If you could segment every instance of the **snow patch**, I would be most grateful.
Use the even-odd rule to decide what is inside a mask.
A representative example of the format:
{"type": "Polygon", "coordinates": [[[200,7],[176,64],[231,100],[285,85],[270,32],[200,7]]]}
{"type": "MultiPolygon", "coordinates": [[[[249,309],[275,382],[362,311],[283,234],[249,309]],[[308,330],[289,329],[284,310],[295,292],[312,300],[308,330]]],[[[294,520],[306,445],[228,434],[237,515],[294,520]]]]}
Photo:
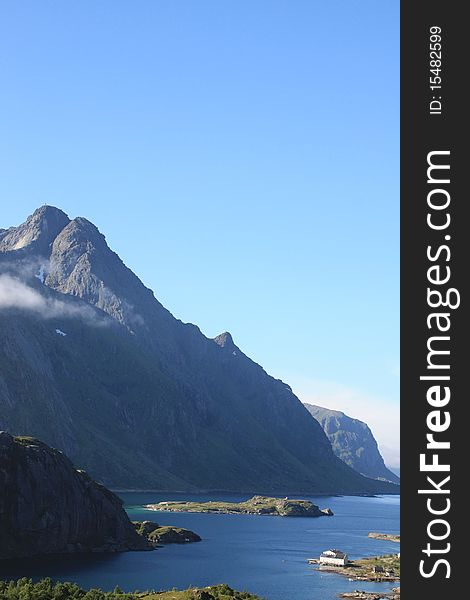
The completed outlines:
{"type": "Polygon", "coordinates": [[[43,265],[41,265],[38,272],[35,276],[36,278],[40,280],[42,284],[44,284],[46,272],[45,270],[45,266],[43,265]]]}
{"type": "Polygon", "coordinates": [[[237,356],[237,352],[235,351],[233,351],[232,354],[233,356],[237,356]]]}
{"type": "Polygon", "coordinates": [[[66,333],[59,329],[55,329],[55,331],[58,335],[62,336],[66,336],[67,335],[66,333]]]}

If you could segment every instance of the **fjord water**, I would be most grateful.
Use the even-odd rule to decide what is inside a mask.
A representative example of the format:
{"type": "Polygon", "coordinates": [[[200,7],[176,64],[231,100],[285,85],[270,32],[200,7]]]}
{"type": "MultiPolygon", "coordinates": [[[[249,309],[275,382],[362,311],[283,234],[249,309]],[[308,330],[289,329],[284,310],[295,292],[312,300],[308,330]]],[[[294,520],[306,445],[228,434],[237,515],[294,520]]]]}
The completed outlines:
{"type": "Polygon", "coordinates": [[[57,579],[73,581],[86,588],[97,587],[112,589],[117,585],[128,592],[134,590],[184,588],[225,582],[237,589],[250,591],[270,600],[334,600],[338,593],[360,588],[369,591],[386,591],[396,584],[384,583],[356,582],[337,575],[318,571],[316,567],[307,563],[308,558],[317,557],[324,549],[335,548],[347,553],[352,558],[399,552],[399,544],[367,538],[370,531],[399,533],[399,496],[363,497],[325,497],[307,498],[322,507],[330,507],[336,516],[316,518],[287,518],[268,516],[153,512],[143,508],[144,504],[166,500],[214,500],[243,501],[249,496],[210,495],[212,496],[128,492],[121,494],[131,520],[152,520],[165,525],[175,525],[193,530],[203,538],[202,542],[184,545],[170,545],[152,552],[131,552],[113,555],[76,556],[22,561],[9,561],[0,566],[0,577],[4,579],[28,576],[36,579],[47,576],[57,579]]]}

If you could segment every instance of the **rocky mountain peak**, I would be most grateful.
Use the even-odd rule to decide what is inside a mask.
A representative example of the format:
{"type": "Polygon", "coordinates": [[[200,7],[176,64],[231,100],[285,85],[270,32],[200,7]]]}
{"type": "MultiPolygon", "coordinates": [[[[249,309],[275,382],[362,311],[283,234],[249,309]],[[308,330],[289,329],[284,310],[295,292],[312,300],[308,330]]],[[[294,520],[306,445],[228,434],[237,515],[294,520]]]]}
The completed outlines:
{"type": "Polygon", "coordinates": [[[231,349],[235,349],[236,347],[234,343],[233,339],[230,333],[226,331],[213,338],[216,344],[217,344],[223,348],[231,349]]]}
{"type": "Polygon", "coordinates": [[[65,222],[69,222],[69,218],[67,214],[59,208],[51,205],[44,204],[37,209],[27,218],[27,222],[37,221],[42,220],[53,220],[65,222]]]}
{"type": "Polygon", "coordinates": [[[45,286],[59,293],[77,297],[109,314],[113,318],[131,330],[144,323],[144,318],[133,308],[138,304],[151,320],[157,312],[166,321],[169,317],[155,299],[152,292],[146,288],[135,274],[127,268],[117,254],[109,248],[105,237],[93,223],[82,217],[77,217],[71,220],[61,209],[45,205],[35,210],[21,226],[0,230],[0,260],[3,264],[3,271],[9,270],[14,277],[29,275],[30,281],[35,282],[33,275],[39,279],[45,286]]]}
{"type": "Polygon", "coordinates": [[[105,243],[105,237],[92,222],[82,217],[76,217],[67,225],[67,235],[72,239],[79,241],[87,241],[101,244],[105,243]]]}
{"type": "Polygon", "coordinates": [[[5,252],[13,251],[34,252],[41,255],[45,255],[49,254],[51,244],[59,233],[70,221],[67,215],[61,210],[55,207],[47,205],[43,205],[27,218],[25,222],[17,227],[12,227],[1,232],[0,235],[0,251],[5,252]]]}
{"type": "Polygon", "coordinates": [[[51,260],[53,262],[68,256],[68,262],[75,261],[84,254],[96,249],[110,252],[105,239],[96,226],[85,218],[77,217],[69,222],[60,232],[53,242],[51,260]]]}

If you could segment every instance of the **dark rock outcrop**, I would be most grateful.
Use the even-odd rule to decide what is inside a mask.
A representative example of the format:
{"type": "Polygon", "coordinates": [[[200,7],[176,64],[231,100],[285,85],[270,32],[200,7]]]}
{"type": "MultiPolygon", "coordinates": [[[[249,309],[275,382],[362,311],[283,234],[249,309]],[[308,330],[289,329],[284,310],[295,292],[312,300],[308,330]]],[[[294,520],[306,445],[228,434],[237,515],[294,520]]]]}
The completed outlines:
{"type": "Polygon", "coordinates": [[[367,424],[357,419],[352,418],[342,412],[310,404],[304,404],[311,415],[320,423],[331,443],[334,453],[348,465],[363,475],[375,479],[393,482],[398,484],[400,480],[394,473],[387,468],[380,453],[377,442],[367,424]]]}
{"type": "Polygon", "coordinates": [[[209,340],[195,325],[183,323],[172,316],[109,246],[97,227],[82,217],[71,219],[57,208],[45,206],[34,212],[23,225],[0,231],[0,314],[0,427],[13,433],[32,435],[59,449],[98,480],[109,487],[190,491],[201,490],[276,493],[397,493],[397,487],[363,478],[335,456],[321,426],[311,417],[287,384],[270,376],[238,348],[228,332],[209,340]]]}
{"type": "Polygon", "coordinates": [[[0,559],[27,557],[49,554],[96,552],[113,552],[151,549],[144,537],[138,535],[123,508],[121,500],[114,494],[91,479],[85,472],[76,470],[68,458],[60,452],[33,438],[14,437],[5,432],[0,432],[0,559]]]}

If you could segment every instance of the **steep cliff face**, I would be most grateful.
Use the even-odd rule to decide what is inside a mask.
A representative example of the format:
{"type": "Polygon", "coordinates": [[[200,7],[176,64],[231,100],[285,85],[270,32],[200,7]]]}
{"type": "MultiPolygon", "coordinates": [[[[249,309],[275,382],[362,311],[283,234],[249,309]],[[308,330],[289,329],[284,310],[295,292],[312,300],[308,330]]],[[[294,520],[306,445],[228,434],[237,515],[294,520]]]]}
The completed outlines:
{"type": "Polygon", "coordinates": [[[55,553],[96,552],[115,552],[129,550],[143,550],[149,548],[145,539],[137,534],[133,525],[129,520],[118,497],[107,489],[93,481],[85,472],[76,470],[71,462],[60,452],[33,438],[16,438],[5,432],[0,432],[0,559],[34,556],[55,553]]]}
{"type": "Polygon", "coordinates": [[[342,412],[329,409],[314,405],[304,404],[313,417],[320,423],[331,443],[333,450],[338,457],[355,470],[368,477],[392,482],[399,484],[399,478],[387,468],[380,453],[377,442],[367,424],[357,419],[352,418],[342,412]]]}
{"type": "Polygon", "coordinates": [[[76,464],[108,486],[180,490],[216,490],[254,492],[356,493],[395,492],[397,488],[364,479],[335,456],[320,425],[311,417],[287,384],[270,376],[239,349],[228,332],[209,340],[195,325],[182,323],[171,315],[107,244],[105,238],[92,223],[81,217],[71,220],[59,209],[43,206],[22,225],[0,232],[0,427],[18,435],[33,435],[66,452],[76,464]]]}

